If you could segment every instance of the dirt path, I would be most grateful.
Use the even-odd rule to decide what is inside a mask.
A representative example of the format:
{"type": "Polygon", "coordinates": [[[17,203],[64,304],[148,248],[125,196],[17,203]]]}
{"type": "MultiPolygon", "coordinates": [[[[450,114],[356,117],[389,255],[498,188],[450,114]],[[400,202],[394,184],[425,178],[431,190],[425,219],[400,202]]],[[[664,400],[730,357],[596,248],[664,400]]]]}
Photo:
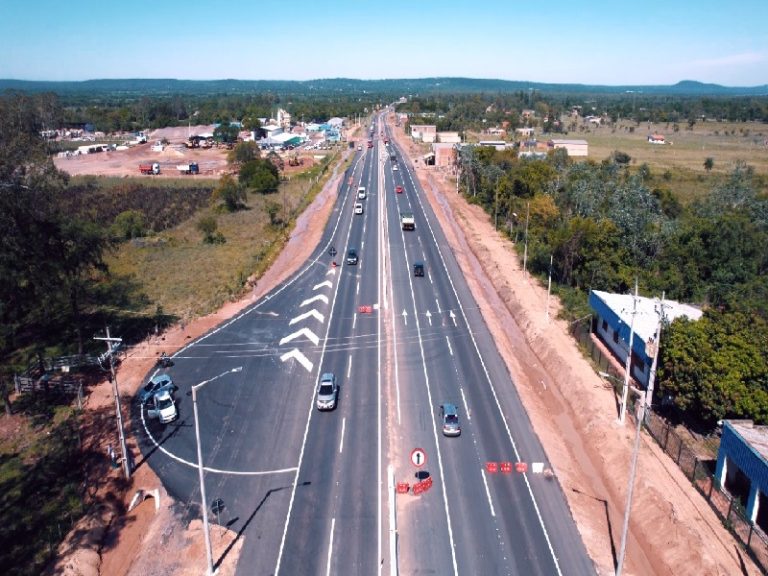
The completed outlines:
{"type": "MultiPolygon", "coordinates": [[[[415,171],[459,261],[485,319],[504,358],[539,438],[559,479],[584,542],[600,574],[613,574],[623,518],[632,439],[635,433],[631,424],[621,428],[616,422],[614,397],[580,352],[564,321],[557,320],[558,301],[551,299],[548,317],[546,290],[524,273],[510,242],[496,233],[487,214],[480,207],[470,205],[455,192],[455,179],[419,162],[415,171]]],[[[643,434],[624,574],[694,575],[761,574],[722,525],[712,510],[679,470],[648,436],[643,434]]],[[[414,159],[424,153],[389,119],[399,146],[414,159]]]]}

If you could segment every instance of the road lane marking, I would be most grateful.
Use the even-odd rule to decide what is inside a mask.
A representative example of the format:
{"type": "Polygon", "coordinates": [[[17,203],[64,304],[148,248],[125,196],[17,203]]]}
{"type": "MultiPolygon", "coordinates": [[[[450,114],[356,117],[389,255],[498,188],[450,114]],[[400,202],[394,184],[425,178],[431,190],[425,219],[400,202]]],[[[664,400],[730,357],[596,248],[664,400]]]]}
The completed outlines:
{"type": "Polygon", "coordinates": [[[432,316],[429,310],[427,310],[426,315],[427,318],[429,322],[430,328],[432,325],[432,316]]]}
{"type": "MultiPolygon", "coordinates": [[[[496,405],[515,456],[518,461],[522,460],[503,411],[496,391],[472,330],[467,331],[479,360],[496,405]]],[[[440,247],[421,199],[421,195],[416,194],[416,199],[420,205],[428,228],[433,239],[434,244],[454,295],[464,322],[469,327],[468,320],[451,275],[444,258],[440,247]]],[[[533,493],[527,473],[521,473],[522,476],[553,561],[557,574],[562,576],[562,572],[549,535],[545,525],[536,499],[533,493]]],[[[451,310],[451,318],[456,326],[456,319],[451,310]]]]}
{"type": "Polygon", "coordinates": [[[339,453],[341,454],[343,451],[344,438],[345,426],[345,416],[342,420],[341,437],[339,447],[339,453]]]}
{"type": "Polygon", "coordinates": [[[329,543],[327,563],[326,572],[326,576],[331,576],[331,565],[333,546],[333,542],[335,522],[335,516],[331,522],[329,543]]]}
{"type": "Polygon", "coordinates": [[[319,342],[319,337],[313,332],[305,327],[295,332],[284,337],[279,341],[279,345],[282,345],[302,336],[304,336],[312,342],[316,347],[319,342]]]}
{"type": "Polygon", "coordinates": [[[441,310],[439,302],[437,298],[435,298],[435,302],[437,307],[437,311],[439,315],[441,312],[441,310]]]}
{"type": "Polygon", "coordinates": [[[320,301],[325,302],[323,303],[328,304],[328,297],[322,294],[320,294],[305,300],[300,304],[300,307],[303,307],[313,303],[313,302],[320,301]]]}
{"type": "Polygon", "coordinates": [[[352,360],[352,356],[351,354],[348,358],[347,378],[348,380],[351,376],[352,360]]]}
{"type": "Polygon", "coordinates": [[[356,295],[359,295],[360,284],[359,279],[356,284],[356,295]]]}
{"type": "Polygon", "coordinates": [[[492,518],[495,517],[495,512],[492,501],[484,469],[481,468],[481,473],[485,489],[485,490],[489,505],[492,518]]]}
{"type": "Polygon", "coordinates": [[[289,326],[301,321],[307,318],[312,317],[316,318],[320,323],[324,322],[324,315],[316,310],[314,309],[310,311],[293,318],[289,322],[289,326]]]}
{"type": "Polygon", "coordinates": [[[311,372],[313,368],[313,363],[300,351],[296,347],[290,351],[282,355],[280,358],[283,363],[290,359],[293,359],[297,361],[309,372],[311,372]]]}
{"type": "Polygon", "coordinates": [[[471,421],[471,417],[470,413],[464,392],[463,387],[459,388],[461,394],[466,415],[468,420],[471,421]]]}
{"type": "Polygon", "coordinates": [[[445,336],[447,345],[451,356],[454,356],[451,344],[449,339],[447,335],[445,336]]]}
{"type": "Polygon", "coordinates": [[[354,313],[353,318],[353,323],[352,328],[354,332],[356,325],[356,320],[358,316],[358,314],[356,313],[354,313]]]}

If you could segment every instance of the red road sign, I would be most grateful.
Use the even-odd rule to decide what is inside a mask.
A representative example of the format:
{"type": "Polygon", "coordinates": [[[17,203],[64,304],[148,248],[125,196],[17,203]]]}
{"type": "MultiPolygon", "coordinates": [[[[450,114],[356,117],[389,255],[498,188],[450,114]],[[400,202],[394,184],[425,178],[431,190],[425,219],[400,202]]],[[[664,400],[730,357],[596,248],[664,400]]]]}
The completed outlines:
{"type": "Polygon", "coordinates": [[[427,458],[426,454],[422,448],[416,448],[411,451],[410,459],[413,465],[419,468],[423,466],[426,462],[427,458]]]}

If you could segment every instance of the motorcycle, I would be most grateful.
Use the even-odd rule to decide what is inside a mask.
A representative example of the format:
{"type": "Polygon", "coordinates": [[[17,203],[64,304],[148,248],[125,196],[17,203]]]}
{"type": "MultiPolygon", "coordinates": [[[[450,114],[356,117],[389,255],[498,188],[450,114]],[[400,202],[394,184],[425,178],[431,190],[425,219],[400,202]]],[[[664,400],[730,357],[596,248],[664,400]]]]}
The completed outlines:
{"type": "Polygon", "coordinates": [[[168,368],[173,366],[173,362],[167,354],[163,352],[157,360],[156,365],[161,368],[168,368]]]}

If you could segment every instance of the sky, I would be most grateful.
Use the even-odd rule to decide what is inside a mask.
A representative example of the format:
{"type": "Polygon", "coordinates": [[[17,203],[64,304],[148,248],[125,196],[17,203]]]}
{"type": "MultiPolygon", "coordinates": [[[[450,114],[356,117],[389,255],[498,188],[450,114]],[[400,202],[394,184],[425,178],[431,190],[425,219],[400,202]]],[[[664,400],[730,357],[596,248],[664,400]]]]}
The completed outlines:
{"type": "Polygon", "coordinates": [[[49,81],[113,78],[239,79],[300,80],[344,77],[361,79],[451,77],[489,78],[537,82],[612,85],[668,85],[686,79],[729,86],[768,85],[768,0],[625,1],[507,0],[126,0],[0,0],[0,78],[49,81]]]}

